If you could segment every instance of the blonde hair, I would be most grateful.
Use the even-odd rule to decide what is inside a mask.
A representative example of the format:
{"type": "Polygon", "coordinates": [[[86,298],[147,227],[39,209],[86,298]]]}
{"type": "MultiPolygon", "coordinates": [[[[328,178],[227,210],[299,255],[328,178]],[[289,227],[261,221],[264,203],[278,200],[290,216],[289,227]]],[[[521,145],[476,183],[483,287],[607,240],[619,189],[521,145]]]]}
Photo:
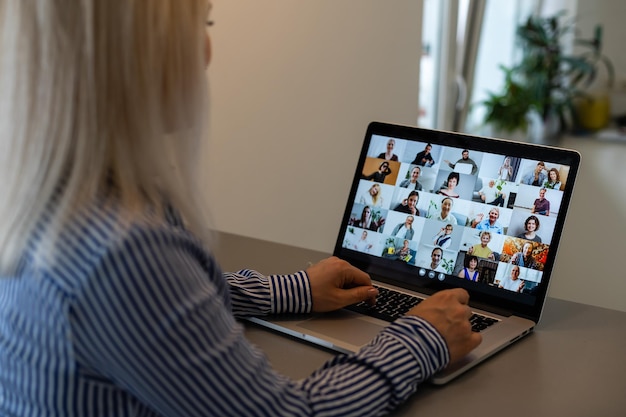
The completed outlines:
{"type": "Polygon", "coordinates": [[[376,205],[380,197],[381,199],[380,191],[381,193],[380,185],[377,183],[376,183],[372,185],[369,190],[370,195],[372,198],[372,202],[376,205]],[[377,194],[373,196],[371,194],[371,190],[373,189],[377,189],[377,194]]]}
{"type": "Polygon", "coordinates": [[[113,189],[118,202],[132,218],[150,207],[159,210],[167,200],[177,209],[199,235],[206,219],[206,197],[198,185],[200,146],[205,135],[206,97],[204,62],[204,25],[206,2],[199,0],[76,0],[71,2],[52,0],[7,0],[0,7],[0,158],[0,273],[5,273],[15,266],[42,215],[49,216],[39,256],[49,260],[54,254],[53,243],[63,225],[79,210],[113,189]],[[55,210],[46,212],[53,197],[55,210]]]}

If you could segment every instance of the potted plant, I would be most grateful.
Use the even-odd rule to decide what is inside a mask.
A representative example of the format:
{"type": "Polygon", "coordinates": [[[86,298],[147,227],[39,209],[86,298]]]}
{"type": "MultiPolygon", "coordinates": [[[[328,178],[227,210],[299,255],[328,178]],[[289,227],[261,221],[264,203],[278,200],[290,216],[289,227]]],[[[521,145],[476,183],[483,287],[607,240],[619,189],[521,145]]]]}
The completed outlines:
{"type": "Polygon", "coordinates": [[[532,125],[540,128],[531,132],[531,140],[540,141],[560,133],[571,127],[577,122],[576,99],[591,97],[584,91],[596,78],[599,65],[605,65],[609,78],[609,84],[613,83],[614,71],[611,62],[601,54],[602,32],[599,25],[592,39],[576,39],[575,43],[585,49],[580,54],[566,54],[563,48],[563,38],[574,29],[573,22],[562,22],[565,12],[561,12],[553,16],[545,17],[532,16],[517,28],[516,35],[523,52],[519,63],[511,67],[500,66],[505,76],[503,91],[497,93],[489,93],[488,99],[481,103],[486,107],[485,122],[492,125],[495,129],[506,132],[522,131],[526,133],[532,125]]]}
{"type": "MultiPolygon", "coordinates": [[[[387,238],[385,242],[385,250],[387,255],[391,255],[395,254],[395,239],[391,237],[389,238],[387,238]]],[[[383,255],[385,254],[384,252],[383,255]]]]}
{"type": "Polygon", "coordinates": [[[442,259],[441,263],[443,267],[447,272],[448,274],[452,274],[454,265],[454,260],[450,259],[442,258],[442,259]]]}
{"type": "Polygon", "coordinates": [[[495,187],[498,191],[497,195],[502,195],[503,191],[502,191],[504,186],[506,185],[506,180],[498,179],[496,180],[495,181],[495,187]]]}
{"type": "MultiPolygon", "coordinates": [[[[596,25],[594,36],[591,40],[579,39],[575,43],[587,49],[583,56],[587,57],[592,63],[597,64],[602,63],[606,69],[607,75],[606,83],[602,84],[593,91],[585,94],[583,97],[576,98],[576,106],[577,124],[584,129],[596,130],[606,126],[610,118],[610,105],[609,94],[615,80],[614,68],[611,61],[601,53],[602,47],[602,25],[596,25]]],[[[594,73],[587,85],[591,84],[596,76],[597,69],[594,66],[594,73]]]]}

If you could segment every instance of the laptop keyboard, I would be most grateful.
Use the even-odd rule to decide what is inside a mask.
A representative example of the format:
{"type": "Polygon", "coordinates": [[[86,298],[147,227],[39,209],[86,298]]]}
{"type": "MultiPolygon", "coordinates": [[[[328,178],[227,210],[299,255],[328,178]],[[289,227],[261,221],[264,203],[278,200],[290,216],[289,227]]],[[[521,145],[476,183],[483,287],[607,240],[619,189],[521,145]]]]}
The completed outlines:
{"type": "MultiPolygon", "coordinates": [[[[365,301],[346,307],[350,310],[357,312],[386,321],[391,322],[404,315],[413,307],[425,299],[419,297],[382,287],[375,286],[379,292],[377,299],[376,305],[372,306],[365,301]]],[[[475,313],[474,312],[470,319],[473,331],[479,332],[498,322],[499,320],[475,313]]]]}

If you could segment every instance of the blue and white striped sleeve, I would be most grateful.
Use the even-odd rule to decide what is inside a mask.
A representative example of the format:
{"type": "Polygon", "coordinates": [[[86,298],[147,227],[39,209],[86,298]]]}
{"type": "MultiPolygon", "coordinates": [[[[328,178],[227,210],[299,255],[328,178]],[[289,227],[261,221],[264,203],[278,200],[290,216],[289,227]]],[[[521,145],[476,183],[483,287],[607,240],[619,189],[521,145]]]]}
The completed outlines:
{"type": "MultiPolygon", "coordinates": [[[[338,356],[305,380],[293,381],[273,371],[265,356],[247,341],[242,328],[231,312],[229,286],[213,260],[191,240],[158,231],[142,229],[129,234],[118,246],[110,249],[97,264],[92,277],[77,296],[72,309],[72,329],[78,367],[101,376],[93,380],[109,381],[146,407],[163,416],[371,416],[385,414],[415,391],[418,385],[448,363],[448,353],[445,341],[429,324],[417,318],[404,318],[392,324],[357,354],[338,356]]],[[[269,280],[290,281],[284,275],[269,280]]],[[[111,399],[113,394],[108,390],[101,395],[111,399]]]]}
{"type": "Polygon", "coordinates": [[[303,382],[306,391],[312,393],[316,415],[365,415],[383,415],[392,410],[404,401],[417,390],[418,386],[444,367],[449,362],[449,354],[445,342],[437,331],[426,321],[417,317],[403,317],[388,326],[371,342],[354,355],[339,355],[303,382]],[[332,401],[324,401],[328,397],[334,397],[332,401]]]}
{"type": "Polygon", "coordinates": [[[293,274],[283,275],[272,275],[266,276],[256,271],[247,269],[232,273],[224,273],[224,277],[229,284],[233,314],[237,317],[260,315],[288,313],[309,313],[312,308],[312,298],[308,275],[303,270],[293,274]]]}

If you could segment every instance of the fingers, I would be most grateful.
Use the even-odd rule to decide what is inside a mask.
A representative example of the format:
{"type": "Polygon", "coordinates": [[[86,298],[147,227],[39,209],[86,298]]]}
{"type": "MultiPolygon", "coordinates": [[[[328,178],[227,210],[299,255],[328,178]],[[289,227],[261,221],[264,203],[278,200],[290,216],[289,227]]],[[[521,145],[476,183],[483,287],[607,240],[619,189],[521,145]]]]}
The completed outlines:
{"type": "Polygon", "coordinates": [[[371,285],[371,280],[368,274],[354,267],[347,262],[335,257],[330,257],[319,262],[306,269],[311,287],[311,293],[313,301],[312,309],[316,312],[332,311],[350,304],[354,304],[366,300],[371,303],[375,302],[376,297],[378,293],[371,285]]]}
{"type": "Polygon", "coordinates": [[[467,347],[468,353],[470,352],[481,344],[482,340],[482,335],[481,333],[472,331],[468,340],[468,345],[467,347]]]}
{"type": "Polygon", "coordinates": [[[450,290],[454,293],[454,294],[459,302],[462,304],[467,305],[469,302],[469,294],[466,290],[459,288],[450,290]]]}
{"type": "Polygon", "coordinates": [[[456,361],[464,356],[481,343],[483,337],[478,333],[471,331],[470,319],[472,312],[468,304],[469,300],[469,294],[464,289],[453,289],[438,292],[412,309],[408,314],[412,314],[421,317],[431,323],[440,333],[448,345],[451,361],[452,362],[456,361]]]}
{"type": "Polygon", "coordinates": [[[335,263],[338,265],[334,266],[341,271],[341,275],[344,283],[344,286],[348,287],[357,286],[371,286],[372,284],[371,279],[369,275],[363,271],[353,266],[349,263],[345,261],[333,256],[324,261],[335,263]]]}
{"type": "Polygon", "coordinates": [[[371,286],[372,284],[370,276],[366,273],[350,265],[349,264],[349,269],[346,273],[345,278],[345,283],[351,286],[371,286]]]}
{"type": "Polygon", "coordinates": [[[367,301],[371,304],[375,304],[376,298],[378,294],[378,290],[373,287],[370,276],[366,273],[344,261],[339,261],[344,263],[343,267],[344,283],[343,288],[344,288],[342,296],[345,297],[345,304],[354,304],[363,301],[367,301]]]}
{"type": "Polygon", "coordinates": [[[355,304],[360,302],[365,301],[372,305],[376,303],[376,298],[378,295],[378,291],[375,287],[359,286],[361,287],[350,288],[352,289],[343,290],[343,297],[345,297],[346,305],[355,304]]]}
{"type": "Polygon", "coordinates": [[[457,301],[462,304],[467,305],[469,302],[469,293],[465,290],[461,288],[457,288],[455,289],[451,289],[438,292],[432,297],[448,297],[453,299],[457,301]]]}

